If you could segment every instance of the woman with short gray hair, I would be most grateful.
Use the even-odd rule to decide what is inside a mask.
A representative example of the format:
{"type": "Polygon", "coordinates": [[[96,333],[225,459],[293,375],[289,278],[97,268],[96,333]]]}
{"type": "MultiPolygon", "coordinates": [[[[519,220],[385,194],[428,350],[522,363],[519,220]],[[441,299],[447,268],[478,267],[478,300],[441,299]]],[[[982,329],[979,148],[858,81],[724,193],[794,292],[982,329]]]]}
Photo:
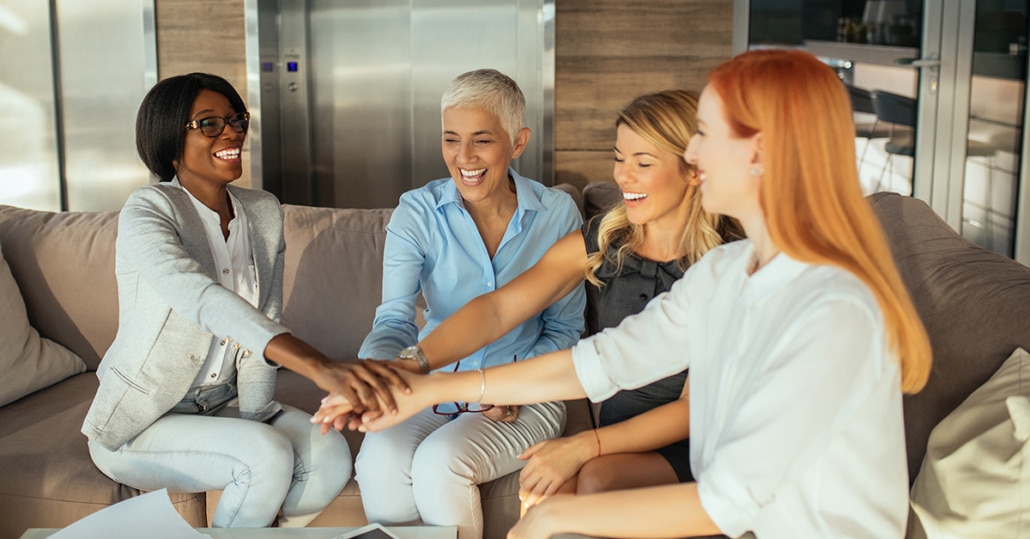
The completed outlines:
{"type": "MultiPolygon", "coordinates": [[[[518,361],[571,346],[582,332],[585,295],[582,286],[492,343],[459,360],[431,365],[416,343],[469,300],[501,286],[535,264],[554,242],[582,226],[579,211],[569,195],[520,176],[509,164],[525,150],[531,132],[523,124],[524,98],[515,81],[495,70],[475,70],[456,77],[442,97],[442,154],[451,175],[404,194],[387,227],[382,298],[374,323],[359,352],[361,359],[398,360],[392,364],[415,373],[433,370],[482,372],[483,368],[518,361]],[[421,293],[426,301],[426,325],[420,332],[415,323],[417,297],[421,293]]],[[[535,443],[561,435],[566,421],[564,403],[554,402],[524,406],[493,406],[479,402],[456,402],[426,408],[412,418],[388,430],[365,436],[355,467],[367,518],[373,522],[397,524],[420,521],[429,525],[457,525],[459,539],[479,539],[484,531],[478,485],[514,472],[524,465],[516,456],[535,443]]]]}

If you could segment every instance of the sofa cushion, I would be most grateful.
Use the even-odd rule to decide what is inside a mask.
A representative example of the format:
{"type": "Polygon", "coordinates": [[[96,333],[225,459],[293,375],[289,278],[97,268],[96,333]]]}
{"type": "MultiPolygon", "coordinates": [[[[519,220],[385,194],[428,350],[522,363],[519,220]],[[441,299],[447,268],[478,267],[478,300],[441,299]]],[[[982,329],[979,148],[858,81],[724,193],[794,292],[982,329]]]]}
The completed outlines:
{"type": "Polygon", "coordinates": [[[1030,268],[977,246],[958,235],[921,200],[892,193],[877,193],[868,197],[884,228],[895,262],[930,338],[933,354],[933,365],[927,386],[919,394],[905,396],[904,408],[910,482],[914,480],[923,460],[930,431],[971,394],[994,374],[1015,348],[1030,349],[1030,325],[1027,321],[1030,302],[1030,268]]]}
{"type": "Polygon", "coordinates": [[[48,339],[40,337],[38,333],[29,323],[21,294],[6,262],[0,251],[0,305],[5,306],[0,311],[0,372],[4,372],[4,381],[0,388],[0,406],[18,399],[39,389],[46,387],[85,370],[82,360],[61,345],[48,339]]]}
{"type": "Polygon", "coordinates": [[[296,335],[333,359],[355,359],[362,340],[371,329],[375,311],[381,300],[382,270],[386,225],[392,213],[391,209],[339,209],[284,205],[285,242],[287,246],[284,276],[284,299],[283,324],[296,335]]]}
{"type": "Polygon", "coordinates": [[[1030,529],[1030,382],[1030,354],[1018,348],[994,375],[939,424],[930,435],[926,457],[911,493],[912,507],[918,518],[909,519],[910,538],[991,537],[1018,537],[1021,530],[1030,529]]]}
{"type": "Polygon", "coordinates": [[[588,220],[593,217],[605,213],[623,199],[621,190],[614,181],[594,181],[586,185],[583,190],[583,200],[584,219],[588,220]]]}
{"type": "MultiPolygon", "coordinates": [[[[85,439],[79,430],[98,385],[96,373],[88,372],[75,376],[0,408],[0,495],[0,537],[18,537],[29,527],[62,527],[109,505],[138,494],[138,490],[121,485],[106,477],[92,464],[85,439]]],[[[171,494],[173,505],[194,526],[204,526],[204,494],[171,494]]]]}
{"type": "Polygon", "coordinates": [[[60,343],[80,357],[89,369],[95,370],[103,354],[113,341],[117,329],[118,307],[114,267],[114,251],[118,212],[74,212],[54,213],[0,205],[0,244],[23,297],[30,322],[42,336],[60,343]]]}

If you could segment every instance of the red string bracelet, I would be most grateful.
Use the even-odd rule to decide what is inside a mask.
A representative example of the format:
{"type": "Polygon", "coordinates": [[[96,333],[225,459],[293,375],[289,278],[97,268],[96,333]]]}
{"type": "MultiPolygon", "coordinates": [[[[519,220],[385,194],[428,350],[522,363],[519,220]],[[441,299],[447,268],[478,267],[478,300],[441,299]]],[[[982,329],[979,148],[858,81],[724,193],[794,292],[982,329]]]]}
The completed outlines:
{"type": "Polygon", "coordinates": [[[601,457],[601,444],[597,430],[598,429],[593,429],[593,433],[594,433],[597,444],[598,451],[597,453],[597,457],[601,457]]]}

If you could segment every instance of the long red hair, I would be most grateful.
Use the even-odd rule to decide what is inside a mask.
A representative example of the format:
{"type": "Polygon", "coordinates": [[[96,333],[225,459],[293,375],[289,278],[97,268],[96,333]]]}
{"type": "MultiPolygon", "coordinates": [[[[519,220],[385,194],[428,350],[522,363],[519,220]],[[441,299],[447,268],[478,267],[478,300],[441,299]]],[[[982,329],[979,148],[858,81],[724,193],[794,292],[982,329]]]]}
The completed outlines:
{"type": "Polygon", "coordinates": [[[799,261],[838,266],[859,277],[874,293],[884,317],[888,337],[901,364],[903,392],[915,393],[924,387],[929,376],[932,356],[929,340],[895,266],[883,232],[873,210],[863,196],[857,174],[853,124],[848,94],[833,71],[807,52],[792,50],[760,50],[741,54],[717,67],[709,76],[709,85],[723,100],[725,118],[734,132],[743,138],[762,132],[764,173],[760,199],[770,237],[781,250],[799,261]]]}

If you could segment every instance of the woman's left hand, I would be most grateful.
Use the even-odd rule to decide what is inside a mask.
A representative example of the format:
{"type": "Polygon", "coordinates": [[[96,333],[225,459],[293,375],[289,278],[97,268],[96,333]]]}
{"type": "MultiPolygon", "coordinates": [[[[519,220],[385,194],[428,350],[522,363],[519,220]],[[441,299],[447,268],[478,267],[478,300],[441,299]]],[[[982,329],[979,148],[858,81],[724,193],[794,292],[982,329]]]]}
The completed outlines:
{"type": "Polygon", "coordinates": [[[483,412],[483,415],[492,420],[502,422],[510,423],[516,421],[519,415],[519,406],[509,405],[504,405],[502,406],[495,406],[483,412]]]}

